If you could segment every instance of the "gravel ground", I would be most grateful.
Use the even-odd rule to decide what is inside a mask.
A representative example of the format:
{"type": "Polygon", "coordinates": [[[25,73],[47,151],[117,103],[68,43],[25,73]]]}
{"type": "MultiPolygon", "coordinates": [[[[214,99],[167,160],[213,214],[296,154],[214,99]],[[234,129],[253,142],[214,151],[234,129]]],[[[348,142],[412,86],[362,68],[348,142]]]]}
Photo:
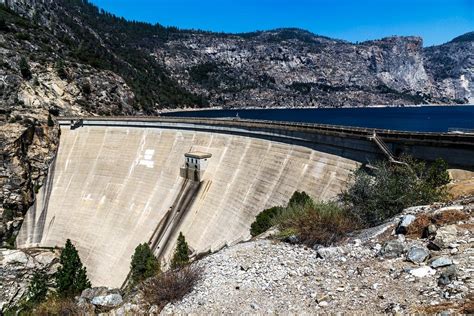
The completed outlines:
{"type": "Polygon", "coordinates": [[[473,268],[474,257],[473,218],[446,228],[440,227],[437,234],[449,239],[444,248],[436,251],[426,249],[428,239],[409,239],[402,235],[395,236],[393,226],[388,232],[363,242],[358,239],[349,241],[338,247],[322,248],[318,250],[268,239],[256,240],[236,245],[204,258],[197,263],[205,268],[204,276],[194,290],[181,301],[165,306],[162,314],[177,313],[207,314],[212,313],[298,313],[322,313],[339,311],[365,313],[408,313],[418,311],[458,311],[474,291],[473,268]],[[423,262],[415,263],[407,261],[406,254],[415,245],[424,249],[431,256],[423,262]],[[431,260],[442,257],[452,264],[431,269],[431,260]],[[387,241],[404,248],[398,252],[385,246],[387,241]],[[438,284],[442,274],[450,279],[444,284],[438,284]],[[380,254],[385,249],[385,256],[380,254]]]}

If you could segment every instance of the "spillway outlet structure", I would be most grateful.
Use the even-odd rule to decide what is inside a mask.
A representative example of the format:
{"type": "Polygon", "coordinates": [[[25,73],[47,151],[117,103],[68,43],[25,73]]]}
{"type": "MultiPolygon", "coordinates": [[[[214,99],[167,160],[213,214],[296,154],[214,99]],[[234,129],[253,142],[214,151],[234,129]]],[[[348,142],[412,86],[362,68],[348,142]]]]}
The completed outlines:
{"type": "Polygon", "coordinates": [[[197,151],[193,152],[185,153],[185,160],[184,164],[180,169],[180,175],[184,178],[193,181],[199,182],[202,180],[203,176],[208,164],[208,159],[213,156],[209,153],[197,151]]]}

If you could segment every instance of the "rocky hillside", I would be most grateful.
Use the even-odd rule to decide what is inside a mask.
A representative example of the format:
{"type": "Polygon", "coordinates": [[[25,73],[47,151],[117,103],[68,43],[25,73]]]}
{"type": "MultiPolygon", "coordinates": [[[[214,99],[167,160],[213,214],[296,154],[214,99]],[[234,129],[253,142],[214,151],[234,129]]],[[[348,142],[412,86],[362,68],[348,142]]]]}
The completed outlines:
{"type": "MultiPolygon", "coordinates": [[[[312,314],[342,312],[353,314],[474,314],[474,284],[472,263],[474,254],[474,198],[470,197],[443,204],[437,204],[408,208],[400,215],[380,226],[359,232],[332,247],[317,246],[313,248],[272,239],[268,233],[248,242],[241,243],[207,256],[193,263],[192,267],[201,267],[203,273],[193,290],[182,299],[168,304],[160,311],[159,302],[151,301],[149,296],[144,295],[143,288],[126,292],[101,287],[84,290],[68,308],[80,314],[125,315],[145,314],[149,315],[166,314],[227,314],[236,312],[250,314],[312,314]]],[[[0,311],[4,311],[18,303],[26,293],[33,272],[40,270],[51,276],[58,268],[58,250],[32,249],[27,251],[9,250],[0,250],[0,311]]]]}
{"type": "MultiPolygon", "coordinates": [[[[343,312],[351,314],[395,314],[474,313],[474,284],[472,267],[474,238],[474,200],[470,198],[448,205],[438,205],[415,207],[405,210],[403,215],[376,228],[361,232],[336,246],[311,248],[263,239],[237,245],[207,257],[198,262],[205,270],[204,277],[194,290],[181,301],[166,306],[161,314],[201,314],[218,313],[225,314],[233,312],[256,314],[309,314],[343,312]]],[[[132,307],[126,304],[122,309],[132,307]]]]}
{"type": "Polygon", "coordinates": [[[384,104],[465,103],[473,101],[472,75],[474,43],[470,34],[459,37],[444,45],[424,48],[420,37],[393,37],[356,44],[320,36],[298,29],[287,29],[231,35],[227,34],[182,30],[143,23],[129,22],[105,12],[82,0],[41,1],[37,0],[0,0],[5,6],[1,11],[11,10],[25,19],[5,18],[1,28],[3,40],[3,61],[0,70],[7,75],[4,83],[8,88],[2,97],[8,105],[24,102],[28,105],[33,101],[31,94],[38,94],[36,103],[47,103],[74,113],[80,111],[102,114],[114,114],[153,113],[163,108],[216,106],[223,107],[243,107],[360,106],[384,104]],[[13,79],[18,72],[19,57],[25,57],[32,68],[32,79],[26,82],[13,79]]]}

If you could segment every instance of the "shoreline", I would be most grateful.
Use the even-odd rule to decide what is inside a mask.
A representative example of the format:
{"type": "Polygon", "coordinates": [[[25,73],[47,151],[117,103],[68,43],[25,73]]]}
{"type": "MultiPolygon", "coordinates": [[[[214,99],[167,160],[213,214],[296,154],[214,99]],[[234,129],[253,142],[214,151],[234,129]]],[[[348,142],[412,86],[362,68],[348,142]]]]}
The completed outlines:
{"type": "Polygon", "coordinates": [[[333,107],[242,107],[224,108],[221,106],[201,108],[184,108],[180,109],[174,108],[168,108],[162,109],[157,113],[162,114],[184,112],[197,112],[217,110],[241,111],[250,110],[277,110],[275,109],[284,110],[297,110],[320,109],[353,109],[376,108],[407,108],[430,107],[447,107],[470,106],[474,106],[474,104],[424,104],[420,105],[419,104],[415,105],[379,105],[357,106],[333,107]]]}

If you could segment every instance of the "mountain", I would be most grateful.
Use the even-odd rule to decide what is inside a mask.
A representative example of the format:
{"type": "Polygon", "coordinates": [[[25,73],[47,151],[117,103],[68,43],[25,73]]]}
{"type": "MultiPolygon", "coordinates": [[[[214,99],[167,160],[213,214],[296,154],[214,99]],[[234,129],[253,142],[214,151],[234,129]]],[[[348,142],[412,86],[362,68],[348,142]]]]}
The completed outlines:
{"type": "Polygon", "coordinates": [[[99,9],[85,0],[0,0],[0,26],[3,42],[0,70],[4,78],[2,100],[9,113],[20,104],[74,114],[89,113],[106,115],[137,114],[153,114],[164,108],[205,107],[211,106],[222,107],[325,107],[454,103],[468,103],[474,100],[472,78],[474,44],[471,32],[443,45],[423,48],[421,37],[392,37],[354,44],[344,41],[316,35],[300,29],[280,29],[239,34],[229,34],[187,30],[125,20],[99,9]],[[20,62],[23,57],[31,69],[32,78],[21,77],[20,62]]]}

